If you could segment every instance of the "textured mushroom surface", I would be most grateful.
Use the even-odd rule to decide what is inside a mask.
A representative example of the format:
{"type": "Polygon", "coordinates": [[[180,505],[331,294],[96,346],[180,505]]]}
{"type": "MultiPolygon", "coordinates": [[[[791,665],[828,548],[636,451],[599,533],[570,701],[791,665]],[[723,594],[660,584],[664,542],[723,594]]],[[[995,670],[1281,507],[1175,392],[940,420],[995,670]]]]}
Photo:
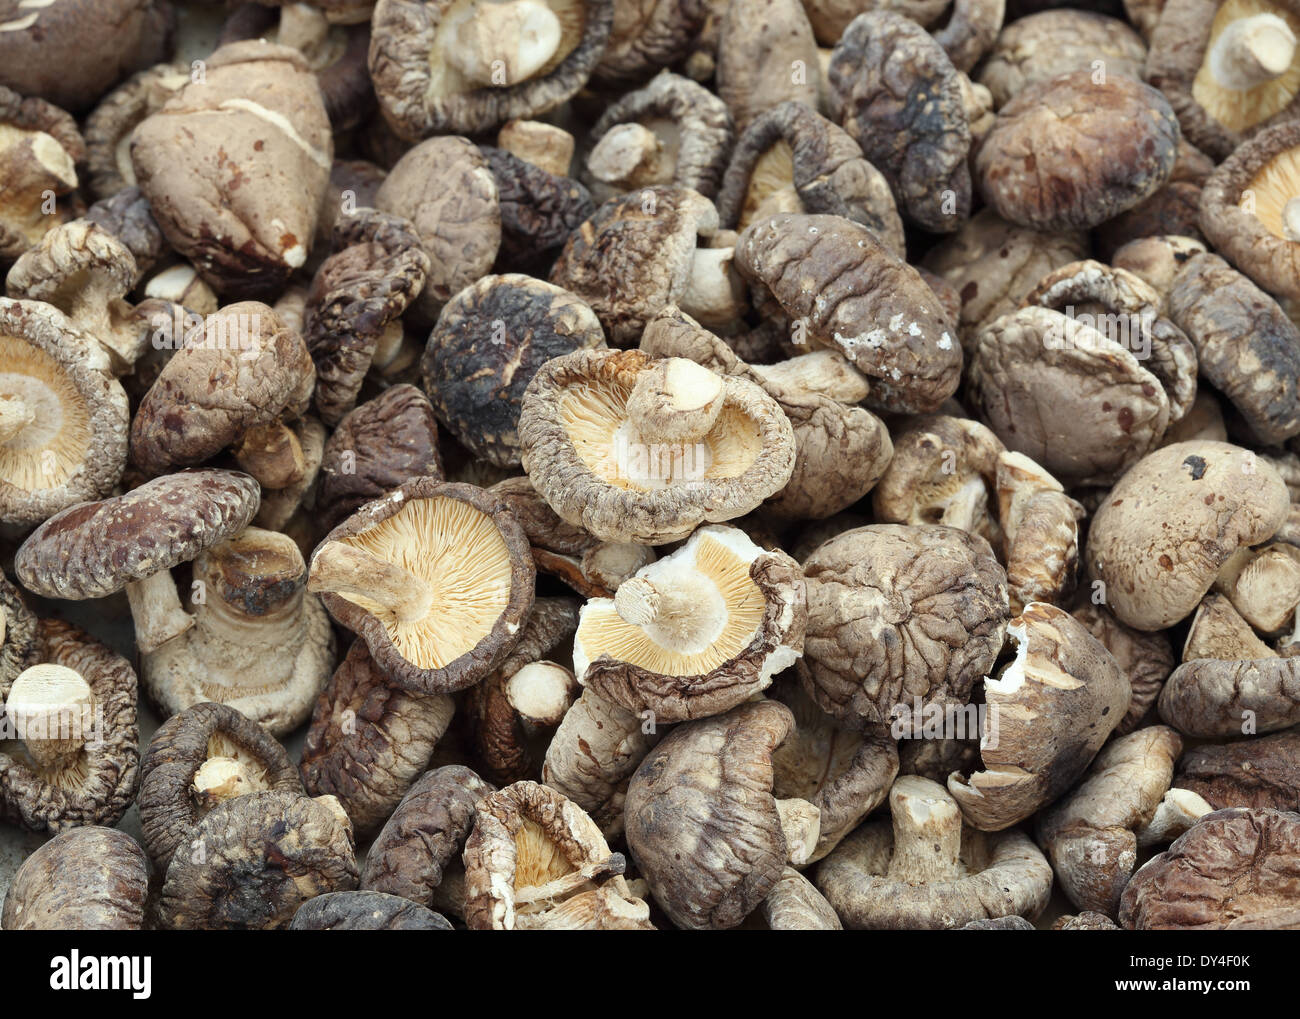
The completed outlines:
{"type": "Polygon", "coordinates": [[[1216,809],[1232,807],[1269,808],[1300,813],[1300,730],[1289,731],[1219,745],[1207,744],[1188,749],[1179,760],[1175,784],[1198,794],[1216,809]]]}
{"type": "Polygon", "coordinates": [[[308,900],[298,910],[289,926],[291,930],[452,930],[452,925],[441,915],[425,907],[393,895],[367,891],[328,892],[308,900]]]}
{"type": "Polygon", "coordinates": [[[147,860],[142,849],[129,835],[115,829],[91,826],[70,829],[45,843],[24,860],[6,892],[0,925],[7,931],[28,930],[140,930],[143,924],[148,883],[147,860]]]}

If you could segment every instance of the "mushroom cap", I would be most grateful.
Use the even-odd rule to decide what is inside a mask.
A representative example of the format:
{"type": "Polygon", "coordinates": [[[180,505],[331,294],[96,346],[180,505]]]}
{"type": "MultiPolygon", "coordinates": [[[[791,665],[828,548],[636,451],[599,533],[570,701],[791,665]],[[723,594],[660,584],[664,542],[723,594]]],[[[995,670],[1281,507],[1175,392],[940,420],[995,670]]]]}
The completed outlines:
{"type": "Polygon", "coordinates": [[[918,272],[887,250],[866,227],[838,216],[784,214],[757,221],[744,230],[736,247],[736,269],[762,294],[765,311],[806,328],[811,343],[840,350],[873,383],[868,403],[894,413],[921,413],[934,411],[955,392],[961,377],[962,351],[946,312],[918,272]]]}
{"type": "Polygon", "coordinates": [[[308,393],[315,372],[304,340],[270,307],[257,301],[229,304],[205,319],[203,340],[177,349],[139,405],[131,429],[131,459],[149,474],[161,474],[176,466],[196,465],[208,460],[253,429],[273,423],[284,414],[295,415],[305,409],[304,388],[308,393]]]}
{"type": "Polygon", "coordinates": [[[1215,809],[1231,807],[1269,808],[1300,813],[1300,728],[1282,732],[1219,745],[1206,744],[1188,749],[1179,760],[1174,786],[1199,794],[1215,809]]]}
{"type": "Polygon", "coordinates": [[[126,833],[107,827],[90,826],[71,828],[38,847],[20,866],[6,892],[1,925],[5,931],[30,930],[139,930],[143,927],[145,903],[148,890],[148,861],[138,844],[126,833]]]}
{"type": "Polygon", "coordinates": [[[1092,70],[1072,72],[1027,86],[999,111],[997,121],[974,156],[973,173],[984,200],[1005,220],[1044,230],[1091,228],[1138,204],[1165,183],[1175,168],[1179,135],[1178,121],[1165,98],[1155,89],[1135,79],[1108,72],[1103,85],[1095,83],[1092,70]],[[1097,145],[1096,138],[1106,138],[1105,145],[1097,145]]]}
{"type": "Polygon", "coordinates": [[[651,929],[648,905],[632,895],[622,875],[626,862],[622,854],[612,853],[599,829],[585,811],[551,788],[526,780],[484,796],[477,807],[475,824],[465,844],[465,919],[470,930],[557,929],[651,929]]]}
{"type": "Polygon", "coordinates": [[[273,929],[286,927],[303,901],[333,891],[355,889],[357,881],[353,834],[345,814],[331,796],[312,799],[288,790],[267,790],[236,797],[216,806],[194,829],[194,838],[204,852],[173,855],[158,901],[159,919],[166,929],[273,929]]]}
{"type": "Polygon", "coordinates": [[[330,794],[337,797],[360,836],[373,832],[387,820],[413,782],[426,770],[436,747],[451,723],[456,706],[448,694],[412,694],[390,685],[384,673],[377,667],[363,640],[357,639],[317,700],[302,752],[302,784],[311,796],[330,794]]]}
{"type": "Polygon", "coordinates": [[[947,787],[959,804],[966,823],[983,831],[1001,831],[1024,820],[1068,790],[1084,771],[1127,711],[1131,694],[1129,681],[1105,647],[1065,610],[1036,601],[1009,623],[1007,631],[1016,644],[1016,657],[997,677],[984,679],[986,713],[981,722],[981,754],[983,769],[966,777],[957,771],[948,776],[947,787]]]}
{"type": "Polygon", "coordinates": [[[232,759],[240,764],[244,781],[239,788],[249,793],[268,789],[302,793],[303,787],[297,771],[282,745],[264,728],[229,705],[207,702],[190,706],[165,721],[152,736],[141,761],[138,803],[144,845],[156,867],[164,873],[178,848],[183,854],[207,811],[195,791],[195,779],[205,763],[213,758],[232,759]]]}
{"type": "Polygon", "coordinates": [[[534,600],[535,569],[525,533],[502,501],[480,488],[425,477],[406,482],[385,497],[368,504],[333,529],[321,543],[341,542],[402,566],[434,589],[434,606],[423,619],[401,622],[393,613],[361,595],[325,593],[320,597],[334,619],[364,639],[377,666],[398,686],[413,693],[453,692],[473,685],[499,664],[513,647],[534,600]]]}
{"type": "Polygon", "coordinates": [[[1106,607],[1089,602],[1073,610],[1072,615],[1084,625],[1110,652],[1129,679],[1132,693],[1129,709],[1115,730],[1116,736],[1123,736],[1135,730],[1155,702],[1165,681],[1173,670],[1175,660],[1168,636],[1162,632],[1141,632],[1123,624],[1106,607]]]}
{"type": "Polygon", "coordinates": [[[542,275],[573,232],[594,213],[596,205],[586,187],[566,176],[558,176],[503,149],[489,146],[479,146],[497,183],[501,220],[501,242],[496,261],[497,271],[530,272],[542,275]]]}
{"type": "Polygon", "coordinates": [[[776,701],[745,703],[724,714],[675,727],[644,759],[629,783],[625,808],[628,846],[657,903],[678,927],[690,929],[727,929],[738,925],[772,892],[786,865],[787,847],[772,790],[775,778],[772,754],[792,730],[793,718],[788,708],[776,701]]]}
{"type": "Polygon", "coordinates": [[[225,45],[205,59],[202,80],[192,80],[134,130],[130,152],[138,182],[170,244],[190,261],[216,292],[238,298],[262,296],[282,289],[292,270],[304,265],[328,183],[332,157],[332,132],[319,88],[301,53],[287,47],[251,40],[225,45]]]}
{"type": "Polygon", "coordinates": [[[1175,761],[1182,749],[1182,739],[1171,729],[1157,724],[1112,741],[1097,755],[1082,783],[1038,816],[1036,837],[1046,851],[1067,896],[1076,908],[1114,915],[1118,909],[1120,897],[1138,862],[1137,830],[1148,824],[1169,787],[1175,761]]]}
{"type": "Polygon", "coordinates": [[[1091,578],[1106,582],[1106,605],[1125,624],[1140,630],[1156,630],[1171,625],[1191,613],[1214,581],[1220,567],[1239,547],[1259,544],[1275,533],[1285,520],[1289,504],[1287,489],[1277,471],[1245,449],[1223,442],[1191,441],[1164,447],[1142,459],[1119,480],[1094,515],[1085,552],[1091,578]]]}
{"type": "Polygon", "coordinates": [[[697,247],[697,237],[709,237],[718,230],[717,212],[710,201],[691,189],[657,184],[605,202],[570,237],[551,272],[549,281],[576,294],[590,305],[600,319],[611,342],[623,346],[637,342],[646,323],[666,305],[680,302],[691,280],[693,255],[697,247]]]}
{"type": "Polygon", "coordinates": [[[76,328],[65,316],[44,302],[0,299],[0,404],[17,400],[34,414],[34,420],[12,437],[0,443],[0,519],[16,525],[34,525],[75,504],[109,494],[124,471],[129,410],[125,391],[110,373],[106,354],[96,341],[76,328]]]}
{"type": "Polygon", "coordinates": [[[1120,926],[1130,930],[1176,929],[1223,930],[1300,928],[1300,912],[1297,908],[1295,871],[1300,852],[1300,814],[1269,809],[1229,808],[1208,814],[1137,872],[1124,890],[1119,913],[1120,926]]]}
{"type": "Polygon", "coordinates": [[[730,109],[739,130],[744,130],[755,117],[783,101],[794,100],[816,108],[821,90],[822,67],[817,46],[807,14],[800,0],[765,0],[759,9],[748,3],[717,3],[718,11],[714,89],[730,109]],[[782,67],[782,73],[770,74],[764,72],[773,67],[782,67]]]}
{"type": "Polygon", "coordinates": [[[655,436],[636,436],[626,407],[639,377],[655,362],[641,351],[582,350],[547,362],[537,372],[525,393],[519,426],[523,465],[538,491],[561,518],[606,541],[661,544],[687,536],[700,523],[724,521],[744,515],[787,484],[795,460],[793,429],[779,405],[754,384],[732,377],[722,379],[723,407],[712,428],[697,442],[663,442],[655,436]]]}
{"type": "Polygon", "coordinates": [[[46,597],[76,600],[106,597],[129,584],[193,559],[204,549],[228,539],[246,527],[258,508],[260,488],[252,478],[238,472],[205,469],[183,471],[152,480],[121,496],[74,506],[49,518],[26,539],[15,557],[15,571],[25,587],[46,597]]]}
{"type": "Polygon", "coordinates": [[[159,109],[190,79],[191,69],[185,63],[156,64],[135,74],[101,99],[85,120],[85,134],[90,191],[99,200],[105,199],[137,183],[130,157],[130,136],[136,126],[159,109]]]}
{"type": "Polygon", "coordinates": [[[1079,531],[1077,519],[1084,512],[1078,503],[1065,494],[1059,482],[1031,460],[1020,453],[1005,452],[1000,455],[996,483],[1011,611],[1017,614],[1032,601],[1059,602],[1074,591],[1077,575],[1079,554],[1079,531]]]}
{"type": "Polygon", "coordinates": [[[1035,930],[1034,925],[1022,917],[1018,916],[1003,917],[972,920],[957,929],[964,930],[1035,930]]]}
{"type": "Polygon", "coordinates": [[[47,194],[66,195],[77,187],[78,180],[76,166],[86,160],[86,147],[74,119],[59,107],[35,97],[26,98],[0,84],[0,125],[5,129],[3,142],[0,146],[0,165],[7,176],[13,175],[19,183],[7,185],[4,201],[0,203],[0,258],[15,258],[39,241],[45,232],[69,218],[69,209],[57,204],[47,216],[47,194]]]}
{"type": "Polygon", "coordinates": [[[697,45],[716,4],[702,3],[697,0],[653,0],[648,3],[615,3],[612,27],[608,42],[593,73],[593,78],[603,86],[642,82],[660,68],[676,65],[697,45]]]}
{"type": "Polygon", "coordinates": [[[975,681],[989,672],[1003,645],[1008,617],[1006,575],[985,539],[948,526],[879,524],[849,530],[825,542],[804,561],[808,595],[808,631],[798,670],[804,688],[821,709],[851,727],[888,724],[897,705],[912,707],[913,697],[926,703],[965,705],[975,681]]]}
{"type": "Polygon", "coordinates": [[[304,902],[289,925],[289,930],[453,930],[452,925],[440,914],[406,899],[384,893],[368,891],[339,891],[317,896],[304,902]]]}
{"type": "Polygon", "coordinates": [[[830,905],[812,883],[795,869],[787,866],[778,881],[760,907],[769,930],[843,930],[840,920],[830,905]]]}
{"type": "Polygon", "coordinates": [[[958,229],[971,213],[971,176],[966,162],[971,145],[971,132],[959,73],[938,42],[917,23],[894,10],[872,10],[855,17],[835,45],[827,71],[830,114],[861,147],[865,157],[887,177],[903,217],[934,233],[949,233],[958,229]]]}
{"type": "Polygon", "coordinates": [[[316,368],[315,405],[327,425],[334,426],[355,405],[375,350],[388,328],[399,325],[402,314],[421,292],[431,263],[413,224],[400,217],[365,208],[340,218],[334,230],[333,253],[316,273],[305,309],[303,336],[316,368]]]}
{"type": "Polygon", "coordinates": [[[1115,922],[1106,915],[1093,911],[1085,911],[1077,915],[1063,915],[1053,922],[1050,930],[1115,930],[1119,929],[1115,922]]]}
{"type": "Polygon", "coordinates": [[[535,74],[520,81],[477,87],[441,56],[445,47],[457,45],[454,39],[445,45],[439,38],[457,11],[453,0],[378,0],[371,22],[370,72],[382,112],[393,131],[410,141],[441,133],[479,134],[512,119],[527,119],[556,108],[574,96],[582,88],[599,61],[609,39],[614,15],[614,0],[573,0],[556,3],[551,10],[560,21],[561,35],[555,55],[535,74]]]}
{"type": "Polygon", "coordinates": [[[1230,401],[1262,444],[1276,444],[1300,433],[1300,331],[1275,300],[1215,254],[1204,253],[1187,260],[1168,296],[1169,315],[1195,343],[1201,373],[1230,401]]]}
{"type": "Polygon", "coordinates": [[[574,643],[575,674],[580,682],[602,697],[636,714],[649,710],[658,721],[671,723],[721,714],[766,688],[774,675],[789,667],[801,653],[807,612],[801,568],[781,550],[765,552],[736,527],[715,526],[700,527],[680,549],[639,570],[634,576],[668,597],[684,597],[693,610],[691,620],[681,622],[669,612],[640,626],[622,617],[614,599],[592,599],[583,607],[574,643]]]}
{"type": "Polygon", "coordinates": [[[1191,242],[1197,242],[1203,234],[1199,226],[1201,196],[1204,185],[1215,169],[1214,162],[1182,137],[1178,144],[1178,155],[1173,173],[1165,184],[1146,199],[1096,228],[1096,253],[1099,258],[1114,263],[1113,257],[1117,249],[1132,240],[1155,236],[1180,236],[1191,242]]]}
{"type": "Polygon", "coordinates": [[[439,419],[468,450],[500,467],[519,466],[521,456],[518,421],[525,390],[540,367],[549,360],[578,350],[604,347],[604,334],[596,314],[579,297],[554,285],[519,274],[487,275],[460,292],[445,306],[429,338],[421,364],[425,390],[430,393],[439,419]]]}
{"type": "Polygon", "coordinates": [[[972,921],[1018,915],[1035,918],[1047,905],[1052,885],[1052,869],[1037,847],[1019,830],[989,834],[963,827],[953,799],[938,783],[914,776],[899,777],[889,793],[894,825],[886,821],[868,822],[849,835],[821,864],[814,882],[847,927],[855,929],[949,929],[962,927],[972,921]],[[927,873],[899,849],[901,818],[906,818],[911,839],[921,843],[931,827],[935,828],[934,845],[920,852],[939,861],[942,851],[938,842],[943,835],[957,858],[927,873]]]}
{"type": "MultiPolygon", "coordinates": [[[[121,189],[109,197],[98,201],[87,210],[84,219],[99,226],[115,237],[131,251],[137,273],[136,284],[147,275],[171,251],[152,213],[150,205],[138,188],[133,186],[121,189]]],[[[203,311],[215,310],[215,304],[203,311]]],[[[187,267],[190,274],[194,270],[187,267]]]]}
{"type": "Polygon", "coordinates": [[[1160,718],[1189,736],[1208,738],[1227,738],[1243,734],[1243,726],[1249,724],[1250,732],[1269,733],[1300,724],[1300,658],[1259,657],[1249,659],[1225,660],[1210,658],[1194,658],[1178,666],[1169,677],[1162,689],[1158,703],[1160,718]]]}
{"type": "Polygon", "coordinates": [[[895,256],[905,257],[904,231],[887,180],[862,154],[861,148],[843,129],[802,103],[788,100],[756,116],[737,141],[716,201],[723,228],[744,230],[789,188],[793,188],[801,212],[840,216],[866,226],[895,256]]]}
{"type": "Polygon", "coordinates": [[[460,868],[461,851],[476,821],[476,803],[495,789],[464,765],[448,765],[425,773],[406,793],[368,851],[361,881],[362,889],[397,895],[413,902],[432,907],[447,874],[460,868]]]}
{"type": "Polygon", "coordinates": [[[46,767],[37,763],[25,750],[8,744],[0,753],[0,794],[5,819],[31,831],[57,832],[83,825],[116,826],[136,795],[140,761],[136,675],[128,661],[75,626],[57,620],[42,620],[39,629],[39,662],[66,667],[79,674],[90,689],[90,718],[73,711],[47,723],[87,740],[71,761],[46,767]]]}

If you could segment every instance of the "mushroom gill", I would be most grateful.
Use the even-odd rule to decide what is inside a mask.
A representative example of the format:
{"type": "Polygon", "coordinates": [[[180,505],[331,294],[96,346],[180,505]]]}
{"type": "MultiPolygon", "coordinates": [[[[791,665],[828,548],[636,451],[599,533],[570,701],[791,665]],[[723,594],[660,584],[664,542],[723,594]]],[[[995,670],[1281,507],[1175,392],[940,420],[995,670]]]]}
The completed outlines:
{"type": "Polygon", "coordinates": [[[62,366],[47,353],[8,335],[0,335],[0,481],[29,492],[59,486],[69,480],[81,466],[85,453],[91,442],[90,416],[83,399],[62,366]]]}

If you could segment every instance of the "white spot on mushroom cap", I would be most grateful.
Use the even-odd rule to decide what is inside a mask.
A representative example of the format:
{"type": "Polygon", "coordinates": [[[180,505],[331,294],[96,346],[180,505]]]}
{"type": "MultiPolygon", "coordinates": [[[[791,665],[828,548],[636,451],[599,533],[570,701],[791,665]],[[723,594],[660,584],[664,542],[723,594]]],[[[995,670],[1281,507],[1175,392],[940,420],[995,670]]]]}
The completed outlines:
{"type": "Polygon", "coordinates": [[[952,349],[953,345],[950,335],[946,331],[942,334],[938,344],[939,349],[946,351],[952,349]]]}

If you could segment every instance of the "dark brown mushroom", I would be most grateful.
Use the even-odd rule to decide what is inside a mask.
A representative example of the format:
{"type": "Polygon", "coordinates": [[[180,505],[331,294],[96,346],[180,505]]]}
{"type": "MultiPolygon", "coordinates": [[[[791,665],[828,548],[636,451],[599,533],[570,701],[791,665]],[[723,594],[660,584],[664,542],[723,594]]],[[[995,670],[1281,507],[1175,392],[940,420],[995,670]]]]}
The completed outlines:
{"type": "Polygon", "coordinates": [[[91,826],[69,829],[42,845],[23,861],[6,891],[1,925],[5,931],[29,930],[126,931],[142,929],[148,884],[147,860],[139,845],[127,834],[112,828],[91,826]]]}
{"type": "Polygon", "coordinates": [[[572,232],[593,214],[596,206],[585,186],[565,176],[553,174],[501,148],[481,146],[481,150],[497,183],[501,218],[501,242],[495,265],[499,272],[521,272],[544,275],[572,232]]]}
{"type": "Polygon", "coordinates": [[[438,913],[406,899],[383,893],[367,891],[339,891],[317,896],[304,902],[295,914],[289,926],[289,930],[452,930],[452,925],[438,913]]]}
{"type": "Polygon", "coordinates": [[[1300,813],[1300,728],[1269,735],[1250,738],[1220,745],[1206,744],[1187,750],[1179,760],[1174,785],[1199,794],[1216,809],[1231,807],[1269,808],[1300,813]]]}

